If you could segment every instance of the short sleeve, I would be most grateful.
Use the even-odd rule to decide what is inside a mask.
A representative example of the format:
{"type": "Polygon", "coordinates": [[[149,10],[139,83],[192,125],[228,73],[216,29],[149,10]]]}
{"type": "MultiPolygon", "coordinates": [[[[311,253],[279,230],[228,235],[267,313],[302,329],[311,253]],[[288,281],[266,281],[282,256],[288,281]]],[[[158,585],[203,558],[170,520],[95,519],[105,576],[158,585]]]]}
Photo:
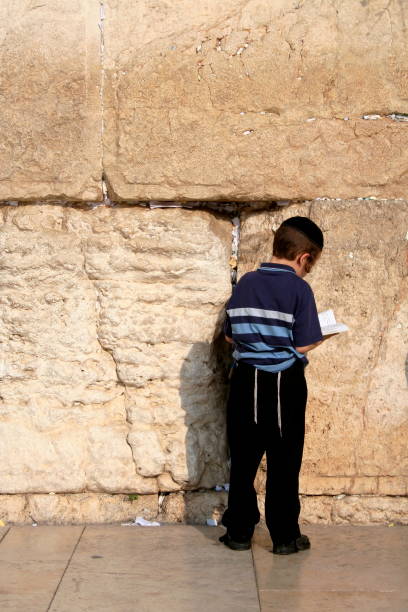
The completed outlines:
{"type": "Polygon", "coordinates": [[[310,345],[323,339],[313,292],[310,286],[305,282],[296,304],[294,315],[294,322],[292,330],[293,336],[293,342],[295,347],[301,347],[310,345]]]}

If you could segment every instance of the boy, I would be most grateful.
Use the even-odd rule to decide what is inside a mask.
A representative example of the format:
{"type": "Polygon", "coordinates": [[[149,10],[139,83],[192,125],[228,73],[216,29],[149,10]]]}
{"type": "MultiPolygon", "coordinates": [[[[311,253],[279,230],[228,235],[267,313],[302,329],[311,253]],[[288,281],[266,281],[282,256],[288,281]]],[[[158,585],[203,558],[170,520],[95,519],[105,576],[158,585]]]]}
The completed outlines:
{"type": "Polygon", "coordinates": [[[228,506],[222,517],[222,523],[228,530],[219,540],[234,550],[246,550],[250,548],[254,528],[260,519],[255,490],[253,484],[260,461],[265,451],[267,456],[267,473],[265,507],[265,519],[273,544],[273,554],[290,554],[310,547],[309,537],[300,533],[298,521],[300,510],[298,483],[303,451],[307,389],[304,369],[308,362],[306,354],[323,341],[313,292],[304,277],[320,257],[323,247],[323,235],[319,227],[308,218],[297,216],[285,220],[276,232],[273,244],[273,256],[270,263],[262,263],[258,270],[244,274],[236,286],[226,308],[225,339],[234,345],[232,374],[227,411],[227,432],[230,449],[231,467],[228,506]]]}

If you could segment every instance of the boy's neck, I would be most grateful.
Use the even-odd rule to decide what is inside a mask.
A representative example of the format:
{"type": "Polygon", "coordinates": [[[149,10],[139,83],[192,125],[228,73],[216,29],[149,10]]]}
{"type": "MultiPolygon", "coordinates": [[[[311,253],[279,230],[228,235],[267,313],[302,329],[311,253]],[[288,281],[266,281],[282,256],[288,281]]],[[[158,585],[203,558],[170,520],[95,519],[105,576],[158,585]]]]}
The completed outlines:
{"type": "Polygon", "coordinates": [[[273,263],[285,265],[292,267],[295,271],[298,276],[302,276],[303,272],[303,269],[299,265],[296,260],[290,260],[282,258],[279,258],[275,256],[272,256],[271,263],[273,263]]]}

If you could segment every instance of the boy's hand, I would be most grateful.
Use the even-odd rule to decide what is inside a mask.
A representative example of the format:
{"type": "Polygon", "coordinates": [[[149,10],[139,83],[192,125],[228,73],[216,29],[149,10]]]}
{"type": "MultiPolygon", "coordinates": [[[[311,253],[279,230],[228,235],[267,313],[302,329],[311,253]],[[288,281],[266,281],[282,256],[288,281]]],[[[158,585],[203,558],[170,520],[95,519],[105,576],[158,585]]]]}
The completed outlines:
{"type": "Polygon", "coordinates": [[[336,333],[329,334],[324,336],[322,341],[323,341],[331,337],[339,335],[340,332],[334,332],[336,333]]]}

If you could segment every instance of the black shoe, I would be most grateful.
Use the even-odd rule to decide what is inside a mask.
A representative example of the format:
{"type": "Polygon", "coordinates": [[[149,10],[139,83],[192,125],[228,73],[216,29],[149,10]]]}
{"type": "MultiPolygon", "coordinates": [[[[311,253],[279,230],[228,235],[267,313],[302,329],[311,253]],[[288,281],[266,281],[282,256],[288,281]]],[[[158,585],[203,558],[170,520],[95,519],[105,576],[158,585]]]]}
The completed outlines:
{"type": "Polygon", "coordinates": [[[241,551],[242,550],[249,550],[251,547],[251,539],[244,540],[240,541],[233,540],[227,532],[219,538],[219,541],[224,543],[227,546],[233,550],[241,551]]]}
{"type": "Polygon", "coordinates": [[[272,552],[275,554],[279,554],[284,555],[294,553],[300,550],[305,550],[310,548],[310,541],[307,535],[301,535],[296,539],[286,544],[274,544],[272,552]]]}

